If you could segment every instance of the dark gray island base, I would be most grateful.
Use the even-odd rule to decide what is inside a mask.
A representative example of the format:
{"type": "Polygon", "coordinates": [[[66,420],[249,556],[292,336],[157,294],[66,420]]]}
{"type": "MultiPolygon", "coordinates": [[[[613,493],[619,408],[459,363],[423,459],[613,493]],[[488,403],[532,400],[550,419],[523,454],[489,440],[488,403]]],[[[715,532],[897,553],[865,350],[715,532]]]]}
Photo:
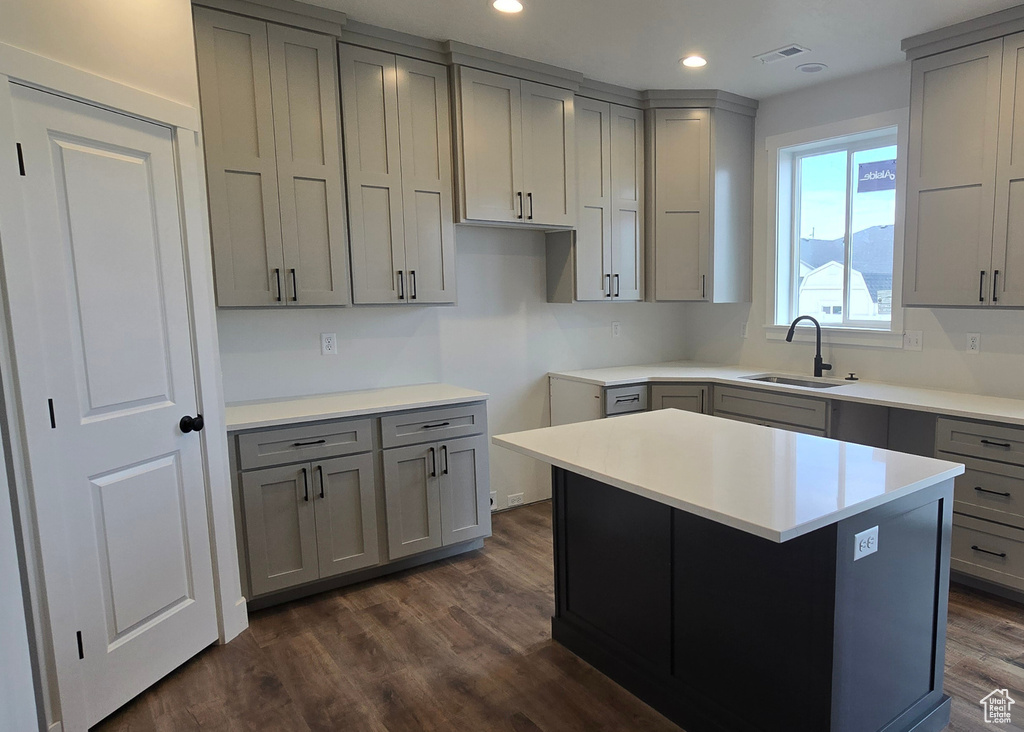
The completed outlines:
{"type": "Polygon", "coordinates": [[[774,542],[557,467],[553,469],[554,552],[556,612],[551,624],[554,639],[690,732],[893,732],[942,730],[950,720],[950,700],[942,691],[946,632],[953,480],[947,480],[785,542],[774,542]],[[854,535],[878,525],[877,551],[854,562],[854,535]]]}

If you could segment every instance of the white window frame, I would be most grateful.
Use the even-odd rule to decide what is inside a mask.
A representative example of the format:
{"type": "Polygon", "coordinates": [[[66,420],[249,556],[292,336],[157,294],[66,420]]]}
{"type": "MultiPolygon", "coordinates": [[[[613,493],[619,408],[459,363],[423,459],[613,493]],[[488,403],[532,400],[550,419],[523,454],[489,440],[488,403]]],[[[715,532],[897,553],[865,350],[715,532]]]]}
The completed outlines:
{"type": "MultiPolygon", "coordinates": [[[[768,340],[782,340],[787,332],[790,307],[796,296],[792,267],[797,258],[797,240],[791,229],[798,213],[798,204],[794,195],[795,162],[802,150],[818,153],[830,150],[828,140],[837,140],[834,149],[848,149],[860,139],[867,140],[876,139],[866,147],[876,146],[880,130],[895,128],[898,165],[896,174],[892,308],[889,327],[884,329],[868,323],[829,324],[821,326],[827,342],[834,344],[902,348],[903,342],[904,312],[901,306],[906,177],[908,108],[870,115],[766,138],[767,159],[769,163],[768,190],[768,272],[765,334],[768,340]]],[[[809,340],[814,337],[806,329],[797,329],[797,340],[809,340]]],[[[850,277],[848,266],[844,278],[850,277]]],[[[847,236],[847,252],[851,246],[847,236]]],[[[847,230],[850,214],[847,210],[847,230]]]]}

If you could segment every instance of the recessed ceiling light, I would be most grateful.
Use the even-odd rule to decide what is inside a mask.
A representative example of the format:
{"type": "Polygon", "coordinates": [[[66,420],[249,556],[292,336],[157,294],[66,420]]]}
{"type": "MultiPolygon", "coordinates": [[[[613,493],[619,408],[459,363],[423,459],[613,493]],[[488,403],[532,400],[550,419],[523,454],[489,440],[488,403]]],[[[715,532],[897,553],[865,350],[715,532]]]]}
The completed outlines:
{"type": "Polygon", "coordinates": [[[520,13],[523,9],[523,4],[518,0],[493,0],[492,7],[502,13],[520,13]]]}
{"type": "Polygon", "coordinates": [[[698,55],[691,55],[681,60],[681,63],[688,68],[699,68],[705,66],[707,63],[706,59],[698,55]]]}
{"type": "Polygon", "coordinates": [[[805,63],[797,66],[796,69],[805,73],[817,73],[825,70],[828,68],[826,64],[813,62],[811,63],[805,63]]]}

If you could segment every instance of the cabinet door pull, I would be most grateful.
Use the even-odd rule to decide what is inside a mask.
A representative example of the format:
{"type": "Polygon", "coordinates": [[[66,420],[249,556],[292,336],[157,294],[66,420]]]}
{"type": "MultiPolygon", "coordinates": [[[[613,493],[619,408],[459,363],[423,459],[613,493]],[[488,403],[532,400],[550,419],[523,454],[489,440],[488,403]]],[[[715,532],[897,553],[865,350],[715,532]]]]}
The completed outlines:
{"type": "Polygon", "coordinates": [[[975,490],[979,492],[988,494],[1001,496],[1006,497],[1011,497],[1011,492],[1002,492],[986,489],[980,486],[975,486],[975,490]]]}
{"type": "Polygon", "coordinates": [[[706,275],[701,275],[701,281],[702,299],[706,299],[706,275]]]}
{"type": "Polygon", "coordinates": [[[316,466],[319,473],[320,485],[320,492],[319,497],[324,500],[325,496],[324,476],[322,464],[319,464],[316,466]]]}
{"type": "Polygon", "coordinates": [[[411,293],[410,296],[410,300],[414,300],[417,299],[416,288],[416,274],[414,270],[410,270],[409,273],[411,293]]]}
{"type": "Polygon", "coordinates": [[[1001,558],[1005,558],[1007,556],[1005,552],[995,552],[981,548],[976,545],[972,545],[972,550],[1001,558]]]}
{"type": "Polygon", "coordinates": [[[998,281],[999,271],[1000,270],[996,269],[993,271],[992,300],[993,303],[998,302],[998,281]]]}
{"type": "Polygon", "coordinates": [[[282,302],[281,277],[281,273],[280,268],[275,268],[274,271],[276,282],[277,291],[276,302],[282,302]]]}
{"type": "Polygon", "coordinates": [[[519,212],[517,216],[518,219],[523,219],[523,196],[522,192],[517,192],[518,201],[519,205],[519,212]]]}
{"type": "Polygon", "coordinates": [[[309,500],[308,472],[306,466],[301,469],[302,472],[304,488],[304,501],[308,502],[309,500]]]}
{"type": "Polygon", "coordinates": [[[534,217],[533,213],[534,211],[533,205],[532,192],[528,192],[527,197],[529,204],[530,211],[528,216],[528,220],[532,220],[534,217]]]}
{"type": "Polygon", "coordinates": [[[431,470],[430,477],[437,477],[436,452],[435,447],[430,447],[429,449],[431,460],[432,467],[431,470]]]}
{"type": "Polygon", "coordinates": [[[447,476],[449,472],[448,459],[448,451],[446,445],[442,445],[441,449],[442,453],[442,474],[447,476]]]}
{"type": "Polygon", "coordinates": [[[297,283],[296,268],[291,268],[290,272],[292,281],[292,288],[293,292],[292,301],[297,302],[298,300],[297,283]]]}
{"type": "Polygon", "coordinates": [[[399,292],[398,297],[401,301],[405,299],[404,274],[402,270],[397,271],[399,287],[399,292]]]}
{"type": "Polygon", "coordinates": [[[606,280],[606,292],[605,296],[611,298],[612,294],[611,274],[605,274],[604,276],[606,280]]]}
{"type": "Polygon", "coordinates": [[[1007,449],[1011,448],[1011,443],[997,442],[983,438],[980,440],[981,444],[992,446],[999,447],[1007,449]]]}
{"type": "Polygon", "coordinates": [[[984,302],[984,281],[986,272],[983,269],[980,273],[979,284],[979,302],[984,302]]]}
{"type": "Polygon", "coordinates": [[[320,439],[318,440],[301,442],[297,442],[293,443],[293,447],[302,447],[314,445],[323,444],[328,441],[325,439],[320,439]]]}
{"type": "Polygon", "coordinates": [[[425,429],[433,429],[437,428],[450,426],[450,422],[446,421],[441,423],[429,424],[425,424],[420,428],[425,429]]]}
{"type": "Polygon", "coordinates": [[[614,297],[620,297],[620,275],[615,273],[614,278],[615,288],[614,293],[614,297]]]}

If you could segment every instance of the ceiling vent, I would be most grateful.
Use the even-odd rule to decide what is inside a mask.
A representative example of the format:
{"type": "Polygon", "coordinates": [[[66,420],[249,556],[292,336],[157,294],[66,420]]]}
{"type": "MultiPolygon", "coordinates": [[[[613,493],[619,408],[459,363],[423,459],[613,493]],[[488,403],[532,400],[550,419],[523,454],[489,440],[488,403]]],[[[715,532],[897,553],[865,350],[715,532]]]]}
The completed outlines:
{"type": "Polygon", "coordinates": [[[764,64],[769,64],[798,56],[809,52],[809,49],[795,44],[792,44],[787,46],[777,49],[755,56],[754,58],[761,61],[764,64]]]}

